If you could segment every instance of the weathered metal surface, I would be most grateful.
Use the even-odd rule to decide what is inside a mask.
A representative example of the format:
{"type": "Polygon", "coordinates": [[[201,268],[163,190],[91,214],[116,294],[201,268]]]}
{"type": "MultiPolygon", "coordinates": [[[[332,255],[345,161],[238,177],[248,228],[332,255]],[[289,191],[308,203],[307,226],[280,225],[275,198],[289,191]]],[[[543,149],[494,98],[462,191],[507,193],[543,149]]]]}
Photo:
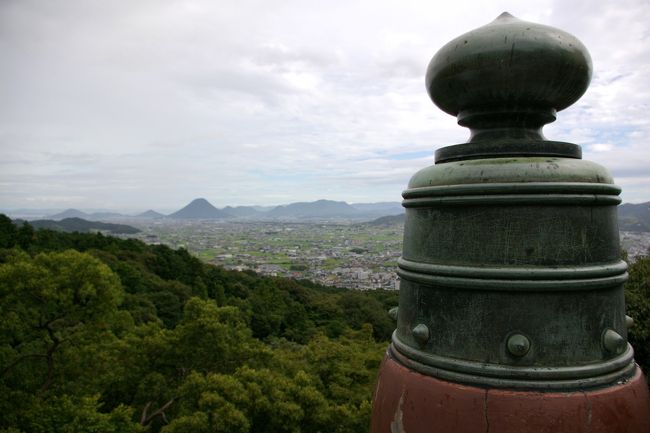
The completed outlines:
{"type": "Polygon", "coordinates": [[[443,110],[458,117],[458,124],[470,128],[470,141],[436,150],[436,164],[416,172],[403,194],[406,211],[403,254],[398,263],[401,280],[399,310],[392,310],[398,324],[381,368],[373,405],[372,433],[553,432],[644,433],[650,431],[650,397],[643,375],[634,362],[632,348],[627,342],[627,330],[634,322],[626,316],[623,284],[627,278],[626,265],[620,258],[616,207],[620,202],[620,190],[604,167],[581,159],[581,148],[576,144],[545,140],[541,127],[555,120],[557,112],[573,104],[585,91],[591,78],[591,59],[581,42],[565,32],[502,14],[496,21],[451,41],[434,56],[427,71],[426,85],[432,100],[443,110]]]}
{"type": "Polygon", "coordinates": [[[403,194],[406,213],[403,254],[398,263],[401,280],[399,315],[390,351],[400,363],[424,374],[468,384],[516,389],[571,390],[608,385],[636,374],[632,348],[628,345],[623,284],[627,278],[626,265],[620,258],[616,207],[620,202],[620,190],[604,167],[581,159],[580,145],[545,140],[541,127],[556,119],[556,113],[574,103],[586,91],[591,75],[591,58],[578,39],[559,29],[521,21],[505,13],[491,23],[452,40],[434,56],[427,70],[426,85],[433,102],[446,112],[456,116],[460,125],[470,128],[470,142],[437,150],[436,164],[416,172],[403,194]]]}
{"type": "Polygon", "coordinates": [[[387,356],[382,363],[374,401],[371,433],[476,433],[480,432],[519,433],[642,433],[650,431],[650,394],[639,369],[626,380],[608,387],[574,392],[537,392],[475,387],[442,380],[410,370],[387,356]]]}
{"type": "Polygon", "coordinates": [[[540,127],[555,120],[556,112],[566,108],[579,99],[587,89],[591,78],[591,61],[588,51],[577,38],[559,29],[520,20],[504,12],[493,22],[458,37],[439,50],[429,64],[426,76],[426,86],[430,96],[436,105],[444,111],[458,117],[459,124],[470,127],[473,141],[509,138],[531,140],[543,139],[540,127]]]}

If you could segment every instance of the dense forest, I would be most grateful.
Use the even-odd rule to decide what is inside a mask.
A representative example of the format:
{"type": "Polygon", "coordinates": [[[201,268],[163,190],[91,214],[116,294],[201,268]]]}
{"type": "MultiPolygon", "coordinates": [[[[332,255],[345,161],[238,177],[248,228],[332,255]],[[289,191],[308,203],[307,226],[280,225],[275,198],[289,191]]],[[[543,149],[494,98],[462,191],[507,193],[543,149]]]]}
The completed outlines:
{"type": "MultiPolygon", "coordinates": [[[[396,292],[359,292],[320,286],[307,281],[260,277],[253,273],[229,271],[203,263],[183,249],[173,250],[167,247],[95,234],[35,230],[29,225],[16,226],[4,214],[0,219],[0,433],[80,432],[199,432],[368,432],[371,398],[377,371],[394,326],[386,311],[397,304],[396,292]]],[[[650,258],[633,264],[627,290],[629,313],[636,321],[631,338],[641,365],[650,365],[650,258]]]]}
{"type": "Polygon", "coordinates": [[[368,431],[372,391],[378,368],[394,325],[386,312],[398,302],[395,292],[357,292],[317,286],[306,281],[259,277],[253,273],[232,272],[200,262],[185,250],[92,234],[35,230],[29,225],[16,226],[6,217],[0,217],[0,432],[167,432],[363,432],[368,431]]]}

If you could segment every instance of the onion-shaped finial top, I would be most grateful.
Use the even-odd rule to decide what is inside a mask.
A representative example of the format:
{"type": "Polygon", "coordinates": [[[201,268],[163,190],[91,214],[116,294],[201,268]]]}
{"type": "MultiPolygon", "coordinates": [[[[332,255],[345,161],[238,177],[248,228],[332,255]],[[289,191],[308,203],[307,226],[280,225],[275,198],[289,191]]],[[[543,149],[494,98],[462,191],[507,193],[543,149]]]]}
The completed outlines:
{"type": "Polygon", "coordinates": [[[426,76],[426,87],[431,98],[437,106],[447,113],[457,116],[459,125],[470,127],[472,134],[470,142],[505,139],[542,139],[541,130],[544,124],[554,121],[556,112],[566,108],[578,100],[585,92],[591,79],[592,68],[590,55],[582,43],[575,37],[561,30],[548,26],[522,21],[505,12],[492,22],[452,40],[438,51],[429,64],[426,76]]]}

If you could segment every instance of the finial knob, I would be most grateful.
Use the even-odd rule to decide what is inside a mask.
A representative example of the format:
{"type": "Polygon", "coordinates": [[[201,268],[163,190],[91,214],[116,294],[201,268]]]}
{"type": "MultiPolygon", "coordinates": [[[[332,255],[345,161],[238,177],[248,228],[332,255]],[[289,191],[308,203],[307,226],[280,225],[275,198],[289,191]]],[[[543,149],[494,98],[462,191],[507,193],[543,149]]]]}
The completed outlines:
{"type": "Polygon", "coordinates": [[[544,125],[555,120],[555,114],[576,102],[585,92],[590,82],[592,69],[590,55],[582,43],[575,37],[561,30],[548,26],[522,21],[505,12],[492,22],[452,40],[437,52],[429,64],[426,76],[426,87],[433,102],[442,110],[457,117],[460,125],[469,127],[471,131],[470,142],[510,139],[544,140],[541,130],[544,125]]]}

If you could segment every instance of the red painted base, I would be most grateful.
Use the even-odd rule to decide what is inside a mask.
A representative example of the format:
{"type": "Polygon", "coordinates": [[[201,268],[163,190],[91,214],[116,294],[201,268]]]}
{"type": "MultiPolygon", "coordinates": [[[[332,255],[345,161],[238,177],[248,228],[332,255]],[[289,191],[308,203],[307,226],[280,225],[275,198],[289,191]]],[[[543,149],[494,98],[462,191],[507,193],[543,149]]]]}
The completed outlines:
{"type": "Polygon", "coordinates": [[[600,389],[574,392],[549,392],[515,391],[494,388],[488,389],[457,384],[426,376],[408,369],[387,356],[382,363],[373,404],[371,433],[474,433],[478,432],[505,433],[650,433],[650,396],[646,382],[640,370],[627,382],[600,389]]]}

